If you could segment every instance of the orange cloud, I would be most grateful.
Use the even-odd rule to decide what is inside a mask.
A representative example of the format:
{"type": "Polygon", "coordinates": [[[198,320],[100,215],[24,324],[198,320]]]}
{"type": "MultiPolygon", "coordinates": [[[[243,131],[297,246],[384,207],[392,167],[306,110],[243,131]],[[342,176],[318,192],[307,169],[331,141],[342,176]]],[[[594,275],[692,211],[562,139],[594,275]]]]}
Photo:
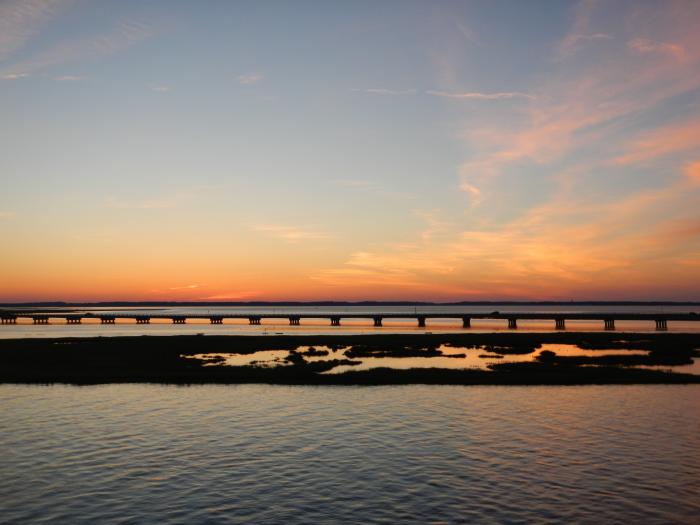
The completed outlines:
{"type": "Polygon", "coordinates": [[[695,161],[685,166],[684,171],[685,176],[689,178],[692,182],[696,183],[700,183],[700,161],[695,161]]]}
{"type": "Polygon", "coordinates": [[[619,165],[627,165],[650,161],[660,157],[687,150],[700,148],[700,119],[655,129],[643,135],[630,143],[625,154],[617,157],[614,162],[619,165]]]}

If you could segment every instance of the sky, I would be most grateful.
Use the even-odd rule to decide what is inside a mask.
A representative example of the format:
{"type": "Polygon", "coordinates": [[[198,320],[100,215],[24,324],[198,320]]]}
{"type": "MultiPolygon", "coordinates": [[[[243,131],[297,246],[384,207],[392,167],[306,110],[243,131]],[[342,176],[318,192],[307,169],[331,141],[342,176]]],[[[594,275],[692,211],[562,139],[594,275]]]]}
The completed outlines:
{"type": "Polygon", "coordinates": [[[700,2],[694,1],[348,1],[0,0],[0,301],[158,301],[395,300],[700,300],[700,19],[700,2]]]}

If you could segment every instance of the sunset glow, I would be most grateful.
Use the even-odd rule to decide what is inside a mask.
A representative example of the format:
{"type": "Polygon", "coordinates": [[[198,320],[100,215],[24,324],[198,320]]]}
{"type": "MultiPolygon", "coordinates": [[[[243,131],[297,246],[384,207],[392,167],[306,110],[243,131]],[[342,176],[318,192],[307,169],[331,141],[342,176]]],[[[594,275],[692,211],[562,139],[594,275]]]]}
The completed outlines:
{"type": "Polygon", "coordinates": [[[195,2],[87,2],[68,0],[12,0],[0,3],[0,234],[0,302],[47,301],[508,300],[698,300],[700,289],[700,1],[513,2],[505,12],[499,2],[215,2],[201,12],[195,2]]]}

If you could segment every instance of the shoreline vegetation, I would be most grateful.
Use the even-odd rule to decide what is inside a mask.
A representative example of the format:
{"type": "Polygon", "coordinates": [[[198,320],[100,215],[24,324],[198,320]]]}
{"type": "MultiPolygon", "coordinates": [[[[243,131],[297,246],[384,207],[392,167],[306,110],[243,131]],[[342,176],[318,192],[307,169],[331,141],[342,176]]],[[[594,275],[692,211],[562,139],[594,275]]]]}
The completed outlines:
{"type": "Polygon", "coordinates": [[[198,335],[20,339],[0,339],[0,383],[60,383],[83,384],[118,383],[223,384],[254,383],[297,385],[379,385],[402,384],[507,385],[637,384],[652,383],[700,383],[700,375],[670,371],[670,367],[691,364],[694,358],[700,358],[700,338],[699,334],[667,333],[596,333],[556,332],[547,333],[403,334],[341,335],[284,335],[276,336],[198,335]],[[403,369],[383,367],[334,373],[325,373],[338,366],[358,365],[361,358],[440,357],[461,358],[465,350],[498,358],[514,354],[532,354],[544,344],[571,344],[587,350],[607,350],[599,355],[567,356],[544,350],[528,362],[506,362],[489,364],[487,369],[464,369],[426,367],[403,369]],[[264,350],[288,351],[283,366],[228,366],[222,354],[251,355],[264,350]],[[331,357],[315,347],[327,347],[335,350],[331,357]],[[448,355],[438,348],[452,347],[448,355]],[[299,347],[309,348],[299,353],[299,347]]]}

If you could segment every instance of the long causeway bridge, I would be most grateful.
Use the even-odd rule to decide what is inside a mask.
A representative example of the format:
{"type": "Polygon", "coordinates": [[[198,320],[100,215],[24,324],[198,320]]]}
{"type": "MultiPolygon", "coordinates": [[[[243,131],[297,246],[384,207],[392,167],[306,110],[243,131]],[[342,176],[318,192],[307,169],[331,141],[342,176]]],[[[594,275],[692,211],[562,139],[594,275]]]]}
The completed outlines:
{"type": "Polygon", "coordinates": [[[666,330],[668,321],[700,321],[700,314],[694,312],[686,313],[613,313],[609,312],[591,313],[494,312],[486,313],[442,313],[438,312],[422,313],[355,313],[351,312],[331,313],[308,312],[302,313],[257,313],[253,314],[241,313],[193,313],[159,314],[124,312],[87,312],[79,313],[32,311],[0,311],[0,323],[5,324],[16,324],[19,319],[31,319],[34,324],[49,324],[50,320],[71,324],[80,324],[84,320],[98,320],[103,324],[115,324],[116,320],[129,320],[139,324],[148,324],[152,319],[169,320],[174,324],[185,324],[187,320],[206,319],[212,324],[222,324],[227,319],[247,319],[250,325],[260,325],[263,319],[287,319],[290,325],[300,325],[302,319],[327,319],[331,326],[340,326],[343,319],[367,319],[376,327],[382,327],[384,320],[415,319],[418,327],[425,327],[427,319],[453,319],[462,323],[463,328],[470,328],[473,320],[504,320],[510,329],[517,329],[518,320],[527,320],[552,321],[556,330],[566,330],[566,320],[577,320],[600,321],[606,330],[615,330],[615,321],[645,321],[654,322],[657,330],[666,330]]]}

